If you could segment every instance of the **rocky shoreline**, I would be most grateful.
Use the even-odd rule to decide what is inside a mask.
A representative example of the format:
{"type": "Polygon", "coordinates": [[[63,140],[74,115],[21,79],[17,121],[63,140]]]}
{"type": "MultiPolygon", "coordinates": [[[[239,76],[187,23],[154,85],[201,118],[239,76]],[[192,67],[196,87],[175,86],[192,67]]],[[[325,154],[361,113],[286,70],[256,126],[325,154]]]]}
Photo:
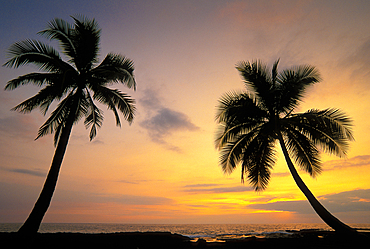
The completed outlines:
{"type": "Polygon", "coordinates": [[[0,233],[0,242],[8,248],[35,248],[39,249],[48,248],[76,248],[80,249],[85,248],[103,248],[108,249],[112,248],[139,249],[161,248],[166,249],[217,248],[221,249],[232,248],[256,248],[260,249],[269,248],[282,248],[286,249],[295,248],[303,249],[320,248],[352,248],[366,245],[365,248],[369,245],[370,237],[365,233],[361,233],[357,236],[345,236],[326,231],[294,231],[292,236],[259,238],[255,236],[239,239],[227,239],[222,242],[207,242],[201,238],[196,241],[192,241],[189,237],[168,232],[138,232],[116,233],[89,234],[79,233],[39,233],[33,236],[23,236],[16,233],[0,233]]]}

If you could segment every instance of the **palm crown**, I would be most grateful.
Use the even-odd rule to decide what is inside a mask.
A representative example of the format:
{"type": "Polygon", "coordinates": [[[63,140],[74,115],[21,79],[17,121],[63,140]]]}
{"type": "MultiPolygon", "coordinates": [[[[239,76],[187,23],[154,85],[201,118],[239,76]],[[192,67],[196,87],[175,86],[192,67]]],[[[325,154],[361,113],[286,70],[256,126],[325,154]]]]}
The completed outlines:
{"type": "Polygon", "coordinates": [[[73,125],[77,123],[83,116],[86,128],[90,128],[90,141],[96,136],[97,130],[102,125],[103,113],[97,106],[94,101],[104,104],[114,113],[116,120],[116,125],[120,127],[120,111],[128,122],[132,122],[135,110],[134,100],[117,89],[110,89],[109,86],[115,83],[121,83],[130,88],[136,88],[136,83],[133,74],[134,69],[132,61],[118,54],[109,53],[99,65],[98,62],[100,31],[95,20],[90,20],[83,17],[72,17],[75,21],[73,25],[61,19],[55,19],[49,23],[48,28],[38,33],[50,39],[58,41],[67,61],[64,61],[55,49],[37,40],[27,40],[15,43],[8,50],[10,59],[3,65],[16,68],[23,65],[30,64],[36,65],[41,72],[30,73],[9,81],[5,88],[7,90],[12,90],[24,84],[34,84],[42,88],[37,94],[21,103],[12,109],[25,113],[30,112],[39,107],[45,116],[54,101],[60,102],[46,121],[40,128],[36,139],[50,133],[54,133],[54,143],[56,147],[51,165],[42,190],[29,216],[18,232],[23,233],[36,233],[51,202],[58,178],[59,173],[73,125]]]}
{"type": "Polygon", "coordinates": [[[3,65],[16,68],[26,64],[36,65],[43,72],[30,73],[9,81],[5,88],[7,90],[12,90],[24,84],[34,84],[43,88],[37,94],[21,103],[12,109],[25,113],[29,112],[39,107],[45,116],[53,101],[61,101],[46,121],[40,128],[36,139],[49,133],[55,133],[54,140],[55,145],[57,144],[68,117],[73,117],[76,124],[83,116],[86,128],[90,128],[90,141],[96,136],[97,128],[101,127],[103,119],[103,112],[95,105],[94,100],[106,105],[114,113],[117,126],[121,125],[118,110],[122,113],[125,119],[130,122],[133,120],[135,110],[134,101],[129,96],[117,89],[108,88],[112,83],[122,83],[129,88],[136,88],[136,83],[133,76],[133,62],[121,55],[109,53],[99,65],[98,63],[100,31],[95,20],[90,20],[82,17],[78,18],[72,17],[75,22],[74,26],[61,19],[55,19],[49,23],[48,28],[38,33],[52,40],[57,40],[68,61],[64,61],[56,50],[48,45],[36,40],[27,40],[15,43],[10,47],[8,52],[11,58],[3,65]]]}
{"type": "Polygon", "coordinates": [[[351,128],[351,121],[344,113],[337,109],[331,109],[321,110],[313,109],[303,113],[293,113],[304,95],[306,88],[320,80],[320,75],[314,67],[306,65],[279,72],[277,71],[278,61],[276,61],[270,73],[266,66],[258,61],[253,62],[241,62],[237,67],[243,78],[248,91],[227,93],[220,100],[216,118],[220,126],[216,141],[216,147],[221,150],[220,163],[225,173],[231,173],[239,163],[242,169],[242,181],[245,174],[256,191],[263,190],[267,187],[272,169],[276,160],[276,140],[283,142],[291,156],[300,167],[314,177],[321,172],[321,164],[319,156],[319,148],[327,152],[340,156],[344,156],[348,148],[348,141],[353,140],[351,128]]]}

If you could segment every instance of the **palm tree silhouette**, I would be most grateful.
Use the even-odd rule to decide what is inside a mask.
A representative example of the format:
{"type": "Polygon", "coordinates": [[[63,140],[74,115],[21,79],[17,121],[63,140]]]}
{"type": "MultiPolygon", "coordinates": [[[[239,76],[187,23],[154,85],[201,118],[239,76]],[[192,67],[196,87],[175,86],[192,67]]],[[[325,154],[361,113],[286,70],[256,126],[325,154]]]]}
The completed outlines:
{"type": "Polygon", "coordinates": [[[329,109],[321,110],[313,109],[303,113],[293,113],[304,95],[306,88],[311,85],[320,81],[320,76],[316,68],[308,65],[300,66],[278,72],[277,67],[280,60],[276,60],[270,73],[268,67],[259,61],[248,62],[242,62],[235,67],[241,73],[248,91],[226,93],[220,98],[216,118],[216,122],[220,125],[217,133],[216,146],[220,151],[220,163],[224,173],[230,173],[241,163],[242,182],[246,176],[256,191],[265,190],[269,182],[271,171],[276,161],[276,142],[279,142],[289,169],[297,185],[304,194],[316,212],[322,219],[326,223],[337,232],[356,232],[354,229],[343,223],[326,210],[310,191],[299,175],[291,159],[303,170],[309,173],[311,177],[316,177],[322,170],[321,162],[319,156],[319,148],[328,153],[341,157],[345,156],[349,143],[353,138],[351,127],[351,119],[338,109],[329,109]]]}
{"type": "Polygon", "coordinates": [[[73,17],[74,25],[60,19],[55,19],[48,23],[48,28],[38,33],[50,39],[58,41],[63,53],[68,61],[64,61],[54,48],[37,40],[26,40],[12,44],[8,51],[10,58],[3,66],[18,68],[23,65],[30,64],[36,65],[41,72],[36,72],[23,75],[8,82],[5,89],[12,90],[22,85],[33,84],[43,88],[37,94],[11,109],[26,114],[39,107],[45,116],[54,100],[60,102],[43,125],[39,128],[37,139],[50,133],[54,133],[54,143],[56,147],[49,172],[40,195],[29,216],[18,232],[23,233],[36,233],[49,206],[55,189],[60,169],[73,125],[83,117],[86,128],[90,128],[90,141],[97,135],[97,129],[101,127],[103,120],[103,114],[94,101],[105,105],[114,113],[117,127],[121,125],[119,111],[130,124],[134,118],[135,106],[135,101],[126,94],[117,89],[111,89],[107,87],[115,83],[123,83],[126,87],[136,89],[136,84],[133,74],[134,69],[132,61],[119,54],[109,53],[99,65],[98,58],[100,35],[100,30],[95,20],[88,19],[82,16],[73,17]]]}

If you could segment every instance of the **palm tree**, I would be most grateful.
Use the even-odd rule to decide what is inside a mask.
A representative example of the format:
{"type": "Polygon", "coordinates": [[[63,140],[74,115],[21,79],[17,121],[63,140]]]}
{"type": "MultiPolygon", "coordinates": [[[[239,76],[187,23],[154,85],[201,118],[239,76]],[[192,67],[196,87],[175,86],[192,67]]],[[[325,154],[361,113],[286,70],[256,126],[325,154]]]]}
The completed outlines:
{"type": "Polygon", "coordinates": [[[101,127],[103,120],[103,111],[97,107],[96,101],[103,104],[114,113],[117,127],[121,125],[119,111],[130,124],[134,118],[135,106],[135,101],[126,94],[117,89],[110,89],[109,86],[115,83],[121,83],[129,88],[137,89],[133,74],[134,69],[132,61],[119,54],[109,53],[99,65],[98,61],[100,30],[96,21],[81,16],[73,17],[74,25],[60,19],[55,19],[48,23],[48,28],[38,33],[58,42],[67,61],[63,60],[60,55],[53,47],[36,40],[26,40],[12,44],[8,51],[10,58],[3,66],[18,68],[23,65],[30,64],[36,65],[41,72],[29,73],[9,81],[5,87],[6,90],[12,90],[26,84],[33,84],[42,88],[37,94],[19,104],[12,109],[26,114],[39,107],[45,116],[54,100],[60,102],[43,125],[39,128],[37,139],[50,133],[54,133],[54,143],[56,147],[49,172],[40,195],[29,216],[18,232],[27,234],[36,233],[49,206],[56,186],[59,172],[73,126],[83,117],[86,128],[90,128],[90,141],[97,135],[97,129],[101,127]]]}
{"type": "Polygon", "coordinates": [[[220,99],[216,117],[216,121],[219,125],[216,142],[216,146],[220,151],[220,163],[224,173],[231,173],[240,163],[242,174],[242,181],[247,178],[256,191],[265,190],[269,182],[271,171],[276,161],[276,141],[280,144],[283,153],[289,169],[297,185],[304,194],[314,209],[324,222],[338,232],[355,232],[355,230],[340,221],[324,208],[307,187],[300,177],[291,159],[303,170],[315,177],[321,172],[322,168],[319,156],[319,149],[331,154],[341,157],[345,156],[349,143],[353,138],[351,127],[351,119],[340,110],[331,108],[323,110],[312,109],[304,113],[293,113],[303,96],[307,87],[320,81],[320,75],[314,66],[304,65],[278,72],[277,67],[280,60],[276,60],[270,73],[268,67],[259,61],[248,62],[242,62],[235,67],[241,73],[248,91],[232,92],[223,95],[220,99]]]}

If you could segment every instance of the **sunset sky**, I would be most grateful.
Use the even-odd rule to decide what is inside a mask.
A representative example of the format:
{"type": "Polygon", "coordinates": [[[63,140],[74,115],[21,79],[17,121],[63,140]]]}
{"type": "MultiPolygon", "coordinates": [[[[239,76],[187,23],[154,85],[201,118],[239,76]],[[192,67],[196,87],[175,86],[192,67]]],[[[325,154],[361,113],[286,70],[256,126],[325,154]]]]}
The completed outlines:
{"type": "MultiPolygon", "coordinates": [[[[103,107],[105,118],[96,138],[91,142],[82,121],[74,127],[51,206],[43,222],[179,223],[322,223],[295,184],[280,153],[269,186],[264,192],[256,193],[247,183],[241,184],[240,167],[230,175],[224,175],[218,163],[218,154],[214,144],[216,128],[215,116],[218,99],[226,92],[245,88],[235,66],[239,61],[260,59],[270,65],[280,57],[280,70],[303,64],[316,65],[322,76],[322,81],[310,88],[297,111],[302,112],[312,108],[324,109],[330,107],[339,108],[353,118],[355,142],[352,142],[347,158],[339,158],[322,154],[324,172],[314,180],[305,173],[299,172],[307,185],[329,211],[346,223],[370,223],[370,87],[370,1],[358,0],[243,0],[162,0],[152,1],[84,0],[64,1],[44,0],[36,1],[8,0],[0,3],[0,65],[8,59],[6,51],[12,43],[30,38],[50,42],[36,34],[56,17],[72,22],[71,15],[81,14],[96,19],[101,29],[101,60],[109,52],[121,53],[135,62],[136,91],[117,85],[111,87],[118,88],[132,96],[137,101],[137,114],[132,124],[124,123],[121,128],[115,126],[114,114],[103,107]]],[[[46,119],[37,109],[30,114],[20,114],[9,109],[38,92],[36,86],[25,86],[12,91],[0,90],[0,222],[23,222],[31,210],[43,185],[54,151],[52,134],[34,141],[39,128],[46,119]]],[[[2,90],[8,81],[20,75],[38,70],[34,67],[29,66],[16,69],[0,67],[0,81],[2,90]]]]}

